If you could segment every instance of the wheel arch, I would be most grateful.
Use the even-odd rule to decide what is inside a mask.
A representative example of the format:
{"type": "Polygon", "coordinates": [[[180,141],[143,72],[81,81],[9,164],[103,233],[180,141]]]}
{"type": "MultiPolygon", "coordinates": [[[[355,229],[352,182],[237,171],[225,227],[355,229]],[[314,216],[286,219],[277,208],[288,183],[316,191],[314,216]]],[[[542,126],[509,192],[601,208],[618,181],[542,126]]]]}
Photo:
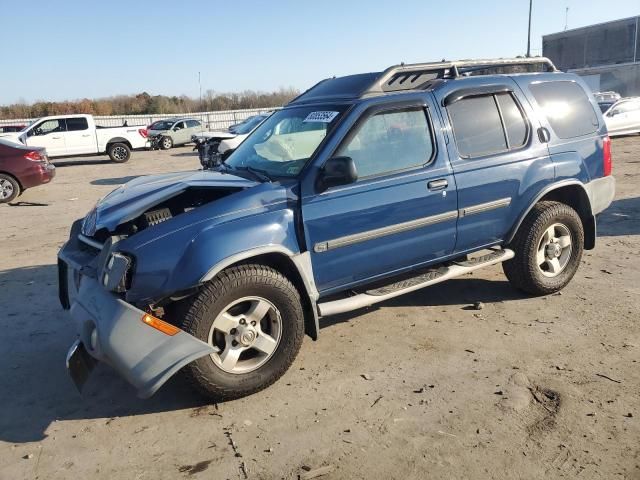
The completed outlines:
{"type": "Polygon", "coordinates": [[[115,143],[122,143],[126,145],[131,149],[132,149],[132,145],[129,140],[123,137],[114,137],[110,139],[110,140],[106,142],[105,147],[107,151],[109,147],[109,146],[115,143]]]}
{"type": "Polygon", "coordinates": [[[586,251],[595,248],[596,236],[596,225],[595,218],[592,212],[589,196],[583,184],[576,180],[552,185],[542,191],[519,217],[518,220],[508,236],[506,243],[510,243],[513,239],[525,218],[536,204],[542,201],[555,201],[563,203],[573,208],[579,215],[583,225],[585,236],[585,242],[584,247],[586,251]]]}
{"type": "Polygon", "coordinates": [[[22,183],[18,177],[11,173],[6,171],[0,170],[0,174],[2,174],[10,177],[14,179],[18,184],[20,188],[20,193],[24,192],[26,190],[25,189],[22,183]]]}
{"type": "Polygon", "coordinates": [[[272,246],[243,252],[224,259],[211,268],[203,278],[202,282],[209,281],[226,269],[243,264],[255,263],[271,267],[278,271],[290,280],[299,291],[305,316],[305,333],[310,336],[313,340],[317,340],[319,332],[319,322],[317,306],[318,295],[314,281],[309,252],[295,254],[284,247],[272,246]]]}

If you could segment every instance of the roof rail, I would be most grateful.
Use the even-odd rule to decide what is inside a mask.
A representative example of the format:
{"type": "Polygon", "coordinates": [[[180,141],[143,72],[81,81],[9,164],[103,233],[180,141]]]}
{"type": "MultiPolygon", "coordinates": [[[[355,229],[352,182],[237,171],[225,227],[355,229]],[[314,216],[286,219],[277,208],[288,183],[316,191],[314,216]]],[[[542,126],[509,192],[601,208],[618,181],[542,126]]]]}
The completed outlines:
{"type": "Polygon", "coordinates": [[[402,64],[389,67],[363,92],[363,96],[370,94],[423,88],[433,80],[444,78],[456,78],[467,72],[491,68],[519,66],[529,66],[542,65],[547,71],[554,72],[558,71],[552,61],[545,57],[529,57],[525,58],[517,58],[473,60],[446,61],[415,64],[402,64]]]}

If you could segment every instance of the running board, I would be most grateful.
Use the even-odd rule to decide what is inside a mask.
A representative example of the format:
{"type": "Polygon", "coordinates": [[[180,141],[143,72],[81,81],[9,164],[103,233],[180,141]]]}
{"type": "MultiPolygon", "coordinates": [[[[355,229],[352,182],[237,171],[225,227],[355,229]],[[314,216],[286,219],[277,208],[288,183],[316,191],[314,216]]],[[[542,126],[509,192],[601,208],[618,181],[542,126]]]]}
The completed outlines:
{"type": "Polygon", "coordinates": [[[432,285],[457,277],[464,275],[475,270],[506,261],[514,257],[514,252],[509,249],[502,249],[474,259],[461,262],[454,262],[436,269],[426,271],[415,277],[396,282],[346,298],[318,304],[319,314],[323,317],[347,312],[362,308],[432,285]]]}

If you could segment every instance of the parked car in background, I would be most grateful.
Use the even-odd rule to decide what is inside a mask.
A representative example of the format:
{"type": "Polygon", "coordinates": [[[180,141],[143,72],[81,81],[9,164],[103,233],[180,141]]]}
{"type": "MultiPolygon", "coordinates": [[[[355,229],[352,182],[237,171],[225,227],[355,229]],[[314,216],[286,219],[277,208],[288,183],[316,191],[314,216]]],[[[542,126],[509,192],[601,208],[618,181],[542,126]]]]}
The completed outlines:
{"type": "Polygon", "coordinates": [[[264,114],[256,114],[258,115],[253,115],[246,118],[240,122],[236,124],[234,124],[228,127],[229,132],[234,132],[239,128],[243,127],[245,125],[250,122],[254,122],[256,119],[260,119],[260,118],[264,119],[264,114]]]}
{"type": "Polygon", "coordinates": [[[7,133],[18,132],[22,130],[27,126],[23,124],[21,125],[0,125],[0,133],[7,133]]]}
{"type": "Polygon", "coordinates": [[[597,102],[598,106],[603,114],[616,102],[613,101],[605,101],[601,102],[597,102]]]}
{"type": "Polygon", "coordinates": [[[245,138],[267,118],[269,117],[271,113],[252,116],[244,122],[229,128],[229,131],[214,131],[204,132],[193,136],[193,140],[199,153],[200,161],[204,168],[209,168],[216,165],[240,145],[245,138]]]}
{"type": "Polygon", "coordinates": [[[150,137],[160,136],[160,140],[159,144],[162,149],[169,149],[174,146],[183,145],[192,142],[192,136],[202,131],[202,125],[200,121],[192,118],[181,118],[177,119],[171,119],[154,122],[148,133],[150,137]]]}
{"type": "Polygon", "coordinates": [[[55,177],[55,166],[49,163],[45,148],[38,147],[30,147],[0,138],[0,203],[6,203],[13,200],[27,189],[48,183],[55,177]]]}
{"type": "Polygon", "coordinates": [[[615,103],[604,113],[604,117],[607,127],[610,136],[626,135],[640,133],[640,97],[624,98],[615,103]]]}
{"type": "Polygon", "coordinates": [[[622,98],[620,94],[616,92],[612,91],[606,91],[604,92],[597,92],[593,93],[595,99],[597,103],[612,102],[616,102],[622,98]]]}
{"type": "Polygon", "coordinates": [[[531,295],[548,295],[563,289],[577,273],[584,252],[596,245],[596,215],[608,207],[615,193],[610,144],[603,118],[584,81],[576,75],[558,72],[547,58],[525,58],[395,65],[384,71],[323,80],[262,122],[216,170],[140,177],[116,189],[72,225],[69,238],[58,255],[61,305],[71,313],[78,338],[67,352],[67,367],[80,388],[98,359],[110,365],[147,398],[179,370],[195,388],[215,401],[250,395],[274,383],[292,365],[306,333],[314,339],[320,334],[319,318],[353,311],[499,263],[512,286],[531,295]],[[510,67],[544,69],[544,73],[505,74],[510,67]],[[470,75],[488,67],[501,69],[500,75],[470,75]]]}
{"type": "Polygon", "coordinates": [[[37,120],[19,132],[7,134],[0,134],[0,136],[31,147],[45,147],[49,157],[62,157],[84,155],[94,155],[107,154],[113,162],[121,163],[128,161],[132,150],[145,148],[148,142],[146,129],[142,127],[107,127],[97,126],[92,115],[64,115],[44,117],[37,120]]]}

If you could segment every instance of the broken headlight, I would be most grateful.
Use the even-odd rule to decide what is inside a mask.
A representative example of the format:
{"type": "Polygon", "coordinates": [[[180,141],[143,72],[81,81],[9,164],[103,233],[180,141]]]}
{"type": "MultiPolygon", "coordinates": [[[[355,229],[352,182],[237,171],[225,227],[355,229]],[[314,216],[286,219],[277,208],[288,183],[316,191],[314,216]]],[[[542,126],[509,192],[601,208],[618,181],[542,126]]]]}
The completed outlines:
{"type": "Polygon", "coordinates": [[[124,292],[130,287],[131,279],[131,272],[133,264],[132,258],[120,252],[113,252],[110,255],[101,273],[101,282],[106,289],[115,292],[120,293],[124,292]]]}

